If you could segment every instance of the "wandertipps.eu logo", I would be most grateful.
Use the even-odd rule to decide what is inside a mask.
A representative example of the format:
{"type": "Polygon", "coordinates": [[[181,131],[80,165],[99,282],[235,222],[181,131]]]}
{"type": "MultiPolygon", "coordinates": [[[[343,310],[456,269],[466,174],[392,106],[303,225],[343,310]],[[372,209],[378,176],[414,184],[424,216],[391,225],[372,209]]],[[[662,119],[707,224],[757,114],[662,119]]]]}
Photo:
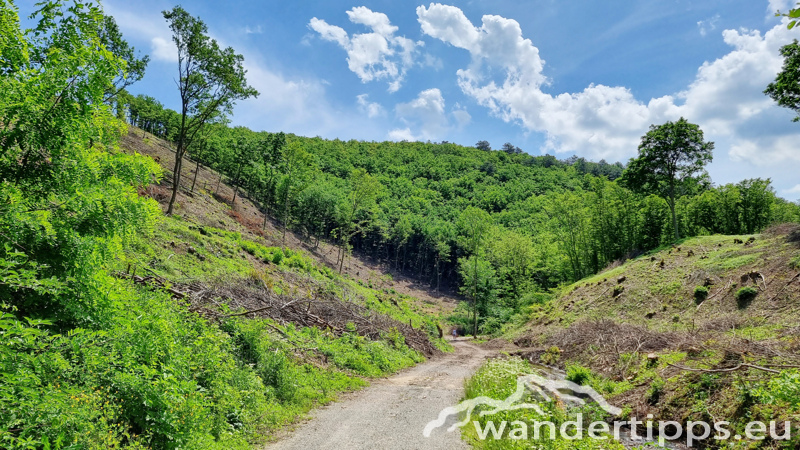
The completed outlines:
{"type": "Polygon", "coordinates": [[[515,392],[504,400],[499,400],[486,397],[479,397],[461,402],[458,406],[444,408],[439,414],[437,419],[430,421],[426,426],[423,432],[424,437],[430,437],[433,430],[442,426],[446,423],[448,417],[466,412],[463,420],[452,425],[446,430],[449,432],[468,424],[475,408],[482,405],[490,408],[479,413],[480,417],[496,414],[500,412],[524,409],[532,409],[544,417],[545,413],[538,404],[521,402],[527,392],[531,392],[547,403],[554,398],[563,402],[580,406],[586,404],[587,398],[599,405],[603,410],[612,415],[617,416],[621,413],[621,409],[611,405],[591,387],[579,385],[567,380],[550,380],[538,375],[533,374],[524,376],[518,378],[515,392]]]}

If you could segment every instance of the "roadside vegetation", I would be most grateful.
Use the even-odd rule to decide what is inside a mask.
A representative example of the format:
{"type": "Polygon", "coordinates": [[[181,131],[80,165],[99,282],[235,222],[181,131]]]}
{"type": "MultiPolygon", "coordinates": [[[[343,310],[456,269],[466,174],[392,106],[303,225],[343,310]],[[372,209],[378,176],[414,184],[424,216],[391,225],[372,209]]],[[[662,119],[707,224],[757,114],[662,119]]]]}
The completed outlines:
{"type": "MultiPolygon", "coordinates": [[[[450,143],[338,141],[227,126],[236,102],[259,94],[247,84],[242,56],[212,40],[204,23],[179,6],[163,13],[178,45],[180,113],[164,108],[157,98],[130,95],[125,89],[143,77],[148,61],[125,42],[114,20],[95,3],[55,0],[36,4],[29,29],[22,29],[16,4],[0,0],[0,445],[9,449],[244,449],[268,439],[312,408],[449,348],[442,336],[449,325],[465,334],[503,336],[519,344],[518,359],[492,361],[467,384],[467,396],[504,396],[530,363],[561,367],[573,381],[589,384],[633,414],[675,419],[728,417],[738,426],[755,418],[798,418],[798,291],[800,207],[777,196],[768,179],[749,179],[721,186],[713,184],[705,170],[714,148],[698,126],[683,119],[650,127],[636,157],[626,164],[528,155],[509,142],[496,152],[485,140],[471,147],[450,143]],[[420,301],[401,291],[392,276],[414,279],[433,299],[459,295],[462,302],[454,309],[434,300],[420,301]],[[378,271],[357,264],[346,270],[354,255],[373,262],[378,271]]],[[[788,65],[767,93],[783,105],[798,110],[791,101],[796,42],[782,50],[788,65]]],[[[596,448],[592,442],[553,442],[549,448],[596,448]]],[[[576,412],[551,405],[549,413],[562,423],[576,412]]]]}
{"type": "MultiPolygon", "coordinates": [[[[461,429],[463,436],[474,448],[490,450],[520,449],[565,450],[569,449],[590,450],[624,450],[624,446],[605,435],[605,440],[590,439],[586,437],[578,439],[566,439],[558,432],[551,435],[549,425],[537,426],[537,422],[545,422],[552,423],[558,431],[566,423],[576,421],[580,412],[584,424],[604,419],[607,415],[598,408],[591,406],[581,408],[569,407],[557,402],[543,402],[532,393],[521,401],[540,405],[543,415],[532,409],[523,409],[511,410],[489,415],[481,416],[479,412],[487,410],[485,406],[480,406],[473,411],[471,421],[461,429]]],[[[465,383],[465,399],[486,396],[495,399],[506,399],[517,389],[517,378],[523,375],[537,372],[527,361],[517,358],[497,358],[489,361],[465,383]]],[[[576,436],[577,430],[573,424],[566,427],[568,437],[576,436]]]]}

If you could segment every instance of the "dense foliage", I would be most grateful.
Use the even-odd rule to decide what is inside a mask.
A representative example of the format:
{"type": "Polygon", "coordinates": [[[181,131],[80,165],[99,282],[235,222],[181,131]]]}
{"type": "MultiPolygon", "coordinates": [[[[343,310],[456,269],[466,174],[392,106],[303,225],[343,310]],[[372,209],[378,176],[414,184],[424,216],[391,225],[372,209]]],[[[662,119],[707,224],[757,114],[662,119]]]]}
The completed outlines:
{"type": "MultiPolygon", "coordinates": [[[[792,43],[782,47],[780,51],[784,59],[784,64],[775,81],[769,84],[764,93],[777,102],[778,105],[792,110],[798,115],[792,120],[796,122],[800,121],[800,76],[797,69],[800,68],[800,46],[796,38],[792,43]]],[[[793,10],[793,15],[795,12],[800,15],[800,10],[793,10]]],[[[791,22],[792,27],[795,22],[791,22]]]]}

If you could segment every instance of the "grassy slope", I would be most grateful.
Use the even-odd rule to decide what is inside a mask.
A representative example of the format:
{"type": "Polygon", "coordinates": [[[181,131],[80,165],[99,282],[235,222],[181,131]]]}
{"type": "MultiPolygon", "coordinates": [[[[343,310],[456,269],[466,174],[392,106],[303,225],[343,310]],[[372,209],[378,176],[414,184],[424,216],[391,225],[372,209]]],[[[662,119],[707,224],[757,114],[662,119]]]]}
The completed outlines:
{"type": "Polygon", "coordinates": [[[592,318],[611,318],[660,330],[688,329],[694,326],[701,329],[721,320],[750,321],[762,318],[765,324],[772,326],[791,323],[791,316],[776,311],[796,310],[800,304],[790,301],[797,296],[797,290],[789,289],[770,302],[797,272],[789,263],[800,254],[796,245],[787,242],[785,234],[746,236],[708,236],[688,239],[672,248],[651,253],[576,283],[566,288],[556,301],[534,315],[533,326],[568,325],[578,320],[592,318]],[[735,298],[736,291],[746,285],[756,286],[751,280],[742,284],[741,275],[759,271],[765,278],[766,284],[759,278],[759,294],[755,301],[746,308],[740,308],[735,298]],[[707,279],[714,283],[708,286],[710,299],[699,307],[694,296],[695,287],[705,285],[707,279]],[[752,238],[756,239],[751,245],[735,244],[734,239],[746,241],[752,238]]]}
{"type": "MultiPolygon", "coordinates": [[[[606,395],[610,402],[625,407],[626,414],[641,418],[650,413],[663,420],[730,420],[742,431],[744,422],[759,419],[796,421],[800,418],[797,401],[782,393],[775,376],[765,371],[749,369],[726,373],[689,372],[674,366],[708,369],[732,368],[741,363],[767,365],[797,365],[800,361],[800,330],[797,319],[800,308],[800,282],[792,281],[800,269],[800,247],[789,238],[792,227],[785,226],[769,233],[752,236],[710,236],[687,239],[673,247],[656,251],[564,288],[555,302],[533,308],[531,323],[507,336],[526,349],[517,353],[531,362],[552,364],[578,373],[585,367],[593,370],[587,382],[606,395]],[[748,303],[737,302],[736,293],[747,285],[759,291],[756,298],[748,303]],[[695,288],[708,284],[708,298],[701,302],[695,298],[695,288]],[[755,282],[749,275],[758,272],[755,282]]],[[[765,441],[761,445],[770,449],[771,442],[765,441]]]]}
{"type": "MultiPolygon", "coordinates": [[[[142,275],[155,275],[172,283],[201,282],[211,284],[223,284],[242,279],[259,279],[277,294],[307,297],[314,286],[331,286],[367,308],[429,332],[435,345],[444,351],[450,347],[442,340],[435,338],[439,312],[448,309],[432,297],[422,301],[403,292],[409,292],[407,286],[397,285],[391,277],[375,271],[364,270],[364,277],[358,277],[347,273],[340,275],[311,252],[308,244],[290,234],[285,251],[279,248],[281,241],[276,227],[270,221],[265,231],[260,228],[262,220],[253,204],[245,199],[238,199],[233,208],[223,200],[232,198],[233,190],[222,182],[218,192],[207,171],[200,179],[194,193],[182,193],[178,198],[177,215],[162,218],[153,236],[145,236],[127,252],[127,258],[118,262],[117,270],[142,275]]],[[[396,335],[374,344],[358,336],[348,334],[337,338],[322,330],[282,325],[263,319],[235,319],[221,324],[222,329],[252,355],[245,355],[255,367],[266,366],[264,378],[273,373],[290,373],[293,379],[286,382],[287,392],[281,393],[281,379],[271,381],[277,403],[269,414],[263,431],[268,434],[273,430],[293,421],[314,406],[335,399],[336,393],[365,386],[365,378],[383,376],[425,359],[421,355],[392,340],[396,335]],[[279,350],[290,357],[290,361],[261,361],[279,350]],[[274,364],[287,366],[288,370],[274,370],[274,364]],[[269,329],[280,329],[287,340],[269,329]]],[[[133,129],[122,141],[123,150],[149,154],[161,163],[167,173],[172,161],[165,157],[166,144],[150,137],[142,139],[141,131],[133,129]]],[[[152,197],[166,207],[169,181],[150,187],[140,194],[152,197]]],[[[194,166],[188,162],[183,184],[189,187],[194,166]]],[[[358,273],[359,264],[350,262],[349,269],[358,273]]],[[[318,251],[330,251],[322,246],[318,251]]]]}

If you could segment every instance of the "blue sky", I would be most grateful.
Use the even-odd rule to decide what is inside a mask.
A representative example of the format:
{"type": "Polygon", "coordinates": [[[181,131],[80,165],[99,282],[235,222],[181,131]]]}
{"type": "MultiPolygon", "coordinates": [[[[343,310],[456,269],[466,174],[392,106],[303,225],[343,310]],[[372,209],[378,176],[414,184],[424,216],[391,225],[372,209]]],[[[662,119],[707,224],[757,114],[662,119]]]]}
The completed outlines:
{"type": "MultiPolygon", "coordinates": [[[[792,123],[792,112],[779,108],[761,93],[782,66],[778,49],[800,35],[800,30],[789,31],[772,13],[790,6],[787,0],[659,0],[590,2],[569,0],[515,1],[453,1],[441,4],[397,1],[234,2],[188,1],[181,4],[208,24],[212,37],[244,54],[250,81],[263,95],[238,104],[232,123],[256,129],[344,139],[449,141],[467,145],[486,139],[496,148],[509,141],[534,155],[548,153],[564,158],[574,154],[595,160],[624,161],[635,155],[639,139],[651,124],[684,117],[700,125],[717,146],[710,173],[717,184],[753,177],[772,178],[778,194],[793,200],[800,198],[799,162],[800,124],[792,123]]],[[[129,42],[153,58],[145,79],[131,90],[155,96],[169,107],[177,107],[176,70],[169,31],[160,13],[174,3],[160,0],[129,1],[104,1],[106,11],[115,16],[129,42]]]]}

